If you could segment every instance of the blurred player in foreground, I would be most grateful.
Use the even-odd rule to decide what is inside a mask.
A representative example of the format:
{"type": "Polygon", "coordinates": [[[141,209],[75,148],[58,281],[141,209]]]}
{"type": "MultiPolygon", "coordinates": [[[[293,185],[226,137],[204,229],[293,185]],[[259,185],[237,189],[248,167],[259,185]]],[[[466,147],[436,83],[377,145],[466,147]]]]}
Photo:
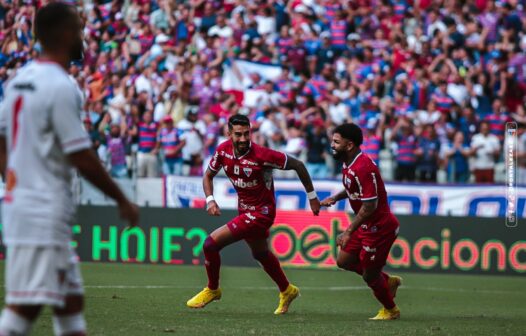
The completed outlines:
{"type": "Polygon", "coordinates": [[[79,88],[67,72],[71,61],[82,57],[82,29],[80,19],[74,7],[59,3],[52,3],[40,9],[36,15],[34,26],[36,37],[44,48],[41,58],[23,67],[7,85],[4,101],[0,107],[0,168],[6,180],[6,192],[3,203],[2,217],[4,242],[7,248],[6,275],[6,304],[0,318],[0,335],[28,335],[31,327],[44,305],[53,306],[53,327],[55,335],[81,336],[86,334],[86,324],[83,314],[83,294],[82,281],[76,255],[69,245],[72,239],[71,226],[74,220],[75,208],[71,182],[73,166],[95,186],[118,203],[121,217],[134,227],[138,220],[138,208],[128,200],[107,173],[92,150],[89,137],[83,129],[80,117],[82,102],[79,88]]]}
{"type": "Polygon", "coordinates": [[[336,262],[340,268],[358,273],[373,291],[376,297],[383,307],[372,320],[391,320],[400,318],[400,312],[393,300],[396,294],[397,289],[401,284],[401,278],[396,276],[390,276],[382,271],[387,259],[390,249],[398,234],[399,228],[399,222],[391,212],[387,202],[386,190],[378,168],[371,158],[361,152],[360,146],[363,141],[363,135],[361,130],[356,124],[342,124],[334,129],[331,146],[334,158],[343,162],[343,184],[345,189],[339,193],[322,201],[320,205],[330,207],[340,200],[348,198],[351,206],[356,214],[351,224],[338,238],[337,243],[341,248],[336,262]]]}
{"type": "Polygon", "coordinates": [[[251,127],[248,117],[241,115],[235,115],[230,118],[228,123],[230,139],[219,145],[204,176],[203,186],[206,197],[208,214],[216,217],[221,214],[220,209],[213,196],[213,179],[222,167],[238,193],[238,207],[239,215],[227,224],[215,230],[206,240],[204,244],[205,265],[208,277],[208,286],[187,302],[188,307],[195,308],[202,308],[212,301],[220,299],[222,294],[219,284],[220,264],[220,250],[229,245],[240,240],[245,240],[249,246],[255,259],[261,264],[265,271],[279,287],[280,293],[280,303],[274,314],[283,314],[287,312],[291,303],[299,294],[299,289],[290,283],[284,273],[277,258],[269,249],[268,239],[269,235],[269,229],[273,223],[276,213],[276,202],[272,174],[272,169],[291,170],[296,171],[307,193],[313,215],[319,215],[320,203],[312,184],[311,179],[303,163],[283,153],[260,146],[251,142],[251,127]]]}

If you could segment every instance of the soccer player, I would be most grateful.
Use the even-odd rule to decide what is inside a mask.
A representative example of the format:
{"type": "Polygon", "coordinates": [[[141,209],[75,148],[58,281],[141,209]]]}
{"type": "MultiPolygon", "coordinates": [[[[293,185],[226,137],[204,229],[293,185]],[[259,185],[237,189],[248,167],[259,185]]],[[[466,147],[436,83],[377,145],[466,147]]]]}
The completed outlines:
{"type": "Polygon", "coordinates": [[[331,146],[334,158],[343,162],[343,184],[345,189],[339,193],[322,201],[320,205],[330,207],[340,200],[348,198],[356,215],[351,224],[338,238],[337,243],[341,248],[338,255],[337,264],[340,268],[358,273],[373,291],[376,297],[383,307],[372,320],[391,320],[400,318],[400,311],[393,301],[397,290],[401,283],[401,278],[396,276],[390,276],[382,271],[387,259],[390,249],[398,234],[399,222],[391,212],[387,202],[386,190],[378,168],[372,159],[362,153],[360,147],[363,141],[363,135],[361,129],[355,124],[349,123],[340,125],[334,129],[331,146]]]}
{"type": "Polygon", "coordinates": [[[228,122],[230,140],[221,143],[216,150],[203,179],[203,186],[209,215],[217,216],[221,214],[220,209],[213,196],[213,179],[222,167],[238,193],[238,207],[239,215],[225,225],[215,230],[205,241],[203,249],[205,257],[205,265],[208,277],[208,286],[188,301],[187,306],[193,308],[202,308],[212,301],[220,299],[222,294],[219,284],[219,277],[221,261],[219,252],[225,247],[240,240],[245,240],[252,252],[253,256],[262,266],[265,271],[279,287],[280,297],[279,305],[274,314],[283,314],[287,312],[291,303],[299,294],[299,289],[290,283],[284,273],[277,258],[269,249],[268,239],[269,235],[269,229],[273,223],[276,212],[276,204],[272,174],[272,169],[295,170],[306,190],[313,215],[319,215],[320,203],[312,184],[311,179],[303,163],[298,160],[283,153],[263,147],[251,142],[251,127],[248,117],[241,115],[233,115],[228,122]]]}
{"type": "Polygon", "coordinates": [[[80,116],[82,102],[79,88],[66,71],[72,60],[81,58],[82,52],[82,30],[80,18],[74,7],[61,3],[52,3],[38,10],[34,24],[36,37],[42,45],[43,53],[39,60],[30,63],[20,70],[7,86],[4,100],[0,107],[0,169],[6,180],[6,191],[2,209],[3,236],[7,251],[5,283],[6,289],[6,304],[0,318],[0,335],[28,335],[33,324],[45,304],[53,307],[53,327],[55,335],[81,336],[86,334],[86,324],[83,314],[83,296],[82,281],[76,256],[70,245],[72,238],[71,224],[74,220],[75,205],[72,193],[72,167],[77,168],[83,176],[107,195],[117,201],[121,217],[134,226],[138,220],[138,208],[128,200],[112,180],[92,150],[89,137],[82,127],[80,116]]]}

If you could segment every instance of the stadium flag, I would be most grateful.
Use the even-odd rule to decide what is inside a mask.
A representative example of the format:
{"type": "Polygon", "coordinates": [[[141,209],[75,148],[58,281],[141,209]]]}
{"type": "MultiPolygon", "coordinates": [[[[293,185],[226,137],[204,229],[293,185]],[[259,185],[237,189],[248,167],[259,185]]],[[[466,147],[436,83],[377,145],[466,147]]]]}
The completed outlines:
{"type": "Polygon", "coordinates": [[[247,106],[252,106],[262,92],[259,90],[249,88],[254,84],[250,75],[255,73],[259,75],[263,81],[267,80],[274,81],[278,79],[281,74],[281,66],[273,64],[260,63],[241,60],[229,60],[223,64],[222,89],[226,92],[235,95],[237,101],[240,105],[247,106]]]}

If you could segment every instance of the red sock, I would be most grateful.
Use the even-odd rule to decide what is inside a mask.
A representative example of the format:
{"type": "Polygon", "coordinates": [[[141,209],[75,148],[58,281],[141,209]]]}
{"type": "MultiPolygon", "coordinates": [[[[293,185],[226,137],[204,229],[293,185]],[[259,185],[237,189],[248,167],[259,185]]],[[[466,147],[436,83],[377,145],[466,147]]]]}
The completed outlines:
{"type": "Polygon", "coordinates": [[[207,273],[208,279],[208,288],[214,290],[218,288],[219,284],[219,278],[221,262],[221,258],[219,252],[220,248],[210,235],[205,241],[203,248],[204,253],[205,257],[205,265],[207,273]]]}
{"type": "Polygon", "coordinates": [[[273,253],[269,251],[267,251],[252,255],[255,259],[259,261],[263,267],[265,271],[273,280],[278,286],[281,292],[285,291],[289,285],[289,282],[281,267],[279,261],[273,253]]]}
{"type": "Polygon", "coordinates": [[[393,298],[388,287],[388,284],[385,276],[382,274],[377,278],[367,283],[369,287],[373,290],[375,296],[386,309],[391,309],[395,307],[395,302],[394,304],[393,298]]]}

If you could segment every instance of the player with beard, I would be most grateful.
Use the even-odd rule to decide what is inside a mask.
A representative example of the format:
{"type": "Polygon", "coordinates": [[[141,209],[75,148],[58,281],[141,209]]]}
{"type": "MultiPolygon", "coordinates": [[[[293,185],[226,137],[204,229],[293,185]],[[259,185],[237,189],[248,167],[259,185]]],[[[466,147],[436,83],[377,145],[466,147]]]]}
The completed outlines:
{"type": "Polygon", "coordinates": [[[209,216],[220,216],[220,209],[213,196],[213,179],[222,167],[238,194],[238,207],[239,215],[225,225],[215,230],[205,241],[203,248],[209,285],[187,302],[187,306],[191,308],[202,308],[212,301],[221,299],[222,292],[219,287],[220,257],[220,251],[225,247],[240,240],[245,240],[252,252],[253,256],[277,285],[280,291],[280,298],[279,305],[274,314],[283,314],[287,312],[291,303],[299,294],[299,289],[290,283],[284,273],[276,256],[270,251],[268,242],[269,230],[274,221],[276,213],[276,202],[272,174],[272,169],[295,170],[307,192],[311,209],[314,215],[319,215],[320,203],[312,184],[311,179],[303,163],[298,160],[283,153],[263,147],[251,142],[251,127],[248,117],[241,115],[233,115],[228,122],[230,139],[219,145],[203,178],[203,185],[209,216]]]}
{"type": "Polygon", "coordinates": [[[358,273],[373,291],[375,296],[383,307],[372,320],[392,320],[400,318],[400,311],[392,299],[396,296],[397,289],[401,284],[401,278],[397,276],[390,276],[383,272],[390,249],[398,234],[399,228],[399,222],[391,212],[388,204],[386,190],[378,168],[372,159],[360,150],[363,140],[362,130],[355,124],[347,123],[334,128],[331,146],[334,158],[343,162],[343,182],[344,188],[341,192],[322,201],[320,205],[328,207],[343,199],[348,198],[351,206],[356,215],[351,224],[343,233],[338,236],[337,243],[341,248],[338,255],[337,263],[340,268],[358,273]]]}
{"type": "Polygon", "coordinates": [[[110,177],[92,149],[90,138],[82,126],[80,115],[82,108],[81,92],[76,83],[67,73],[70,63],[81,58],[83,49],[81,20],[74,7],[61,3],[52,3],[43,7],[37,12],[34,24],[36,38],[42,44],[43,52],[39,59],[24,66],[7,85],[4,99],[0,107],[0,170],[6,181],[6,189],[2,204],[3,240],[7,249],[5,284],[6,290],[6,304],[0,318],[0,335],[28,335],[43,306],[48,305],[53,308],[53,327],[55,335],[81,336],[87,333],[83,310],[84,297],[81,276],[76,254],[70,246],[76,205],[72,193],[72,168],[76,168],[91,183],[117,202],[121,216],[133,226],[138,222],[138,208],[127,199],[110,177]]]}

